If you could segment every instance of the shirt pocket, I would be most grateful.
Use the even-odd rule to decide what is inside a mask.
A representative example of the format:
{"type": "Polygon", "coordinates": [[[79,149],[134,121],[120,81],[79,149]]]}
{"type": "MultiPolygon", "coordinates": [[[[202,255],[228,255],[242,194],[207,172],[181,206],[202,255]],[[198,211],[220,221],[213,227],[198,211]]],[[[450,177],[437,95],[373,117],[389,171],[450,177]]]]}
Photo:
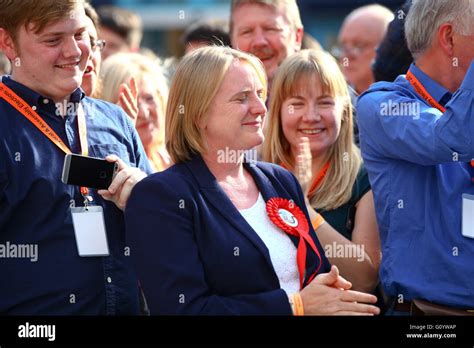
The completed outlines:
{"type": "Polygon", "coordinates": [[[129,166],[131,165],[130,161],[130,157],[126,146],[117,142],[116,144],[95,144],[89,146],[89,155],[93,157],[102,158],[102,159],[109,155],[116,155],[124,162],[129,166]]]}

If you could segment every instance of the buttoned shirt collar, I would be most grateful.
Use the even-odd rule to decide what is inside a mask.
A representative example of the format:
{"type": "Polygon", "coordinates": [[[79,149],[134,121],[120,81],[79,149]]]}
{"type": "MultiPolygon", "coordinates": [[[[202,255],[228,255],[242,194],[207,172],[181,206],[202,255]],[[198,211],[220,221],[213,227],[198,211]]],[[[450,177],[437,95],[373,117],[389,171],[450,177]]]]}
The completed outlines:
{"type": "MultiPolygon", "coordinates": [[[[55,102],[50,98],[45,97],[26,86],[12,79],[11,76],[2,76],[2,82],[6,85],[25,100],[30,106],[35,106],[40,108],[44,105],[51,105],[55,102]]],[[[86,95],[80,87],[71,93],[69,102],[75,103],[79,103],[86,95]]]]}
{"type": "Polygon", "coordinates": [[[434,80],[419,68],[413,63],[412,63],[409,69],[424,87],[431,96],[439,103],[444,106],[451,99],[452,95],[448,90],[434,80]]]}

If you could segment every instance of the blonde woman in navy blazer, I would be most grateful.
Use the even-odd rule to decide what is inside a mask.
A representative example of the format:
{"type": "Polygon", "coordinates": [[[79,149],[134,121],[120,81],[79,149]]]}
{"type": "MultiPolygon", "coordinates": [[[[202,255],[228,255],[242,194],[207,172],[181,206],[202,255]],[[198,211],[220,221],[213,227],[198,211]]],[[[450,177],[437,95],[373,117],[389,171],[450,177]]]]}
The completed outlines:
{"type": "Polygon", "coordinates": [[[171,87],[166,118],[166,145],[175,165],[163,172],[151,175],[136,185],[128,202],[126,212],[127,234],[131,255],[152,314],[221,315],[378,315],[379,309],[372,305],[377,299],[372,295],[350,290],[351,284],[340,276],[336,267],[329,264],[309,220],[301,189],[295,177],[286,170],[272,164],[246,161],[243,152],[261,144],[263,140],[262,126],[266,111],[265,104],[267,86],[263,65],[254,57],[230,48],[206,46],[185,57],[178,67],[171,87]],[[307,227],[308,237],[300,242],[299,235],[287,234],[290,225],[297,229],[307,227]]]}

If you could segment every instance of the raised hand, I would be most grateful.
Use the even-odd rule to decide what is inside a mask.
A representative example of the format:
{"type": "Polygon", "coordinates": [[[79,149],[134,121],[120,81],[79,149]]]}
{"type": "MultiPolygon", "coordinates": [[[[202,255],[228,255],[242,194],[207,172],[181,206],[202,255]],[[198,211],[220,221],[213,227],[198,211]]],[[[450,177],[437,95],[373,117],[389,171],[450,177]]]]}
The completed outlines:
{"type": "Polygon", "coordinates": [[[311,184],[312,178],[312,155],[310,149],[310,145],[308,137],[301,137],[299,145],[299,151],[296,157],[295,170],[295,174],[299,182],[305,197],[306,197],[311,184]]]}
{"type": "Polygon", "coordinates": [[[129,82],[130,88],[126,83],[120,84],[119,99],[119,104],[129,117],[135,127],[139,111],[138,104],[138,89],[136,80],[132,77],[129,82]]]}

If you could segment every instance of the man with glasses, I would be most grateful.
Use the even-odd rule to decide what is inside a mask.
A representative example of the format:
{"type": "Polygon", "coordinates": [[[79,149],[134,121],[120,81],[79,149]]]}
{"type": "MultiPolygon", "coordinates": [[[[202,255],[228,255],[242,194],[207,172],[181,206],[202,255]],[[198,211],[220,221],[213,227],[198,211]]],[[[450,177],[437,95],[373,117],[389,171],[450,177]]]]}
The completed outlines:
{"type": "Polygon", "coordinates": [[[81,86],[87,96],[97,98],[98,90],[100,69],[102,60],[102,53],[106,45],[106,41],[102,39],[98,39],[98,33],[97,29],[99,25],[99,18],[97,13],[90,3],[85,3],[85,10],[87,26],[87,31],[90,37],[91,53],[84,72],[81,86]]]}
{"type": "Polygon", "coordinates": [[[343,72],[348,82],[355,90],[359,94],[365,91],[374,81],[371,65],[375,57],[376,49],[384,37],[388,26],[394,17],[393,13],[385,7],[377,4],[357,8],[348,15],[344,21],[338,37],[339,49],[337,53],[341,66],[343,72]]]}

